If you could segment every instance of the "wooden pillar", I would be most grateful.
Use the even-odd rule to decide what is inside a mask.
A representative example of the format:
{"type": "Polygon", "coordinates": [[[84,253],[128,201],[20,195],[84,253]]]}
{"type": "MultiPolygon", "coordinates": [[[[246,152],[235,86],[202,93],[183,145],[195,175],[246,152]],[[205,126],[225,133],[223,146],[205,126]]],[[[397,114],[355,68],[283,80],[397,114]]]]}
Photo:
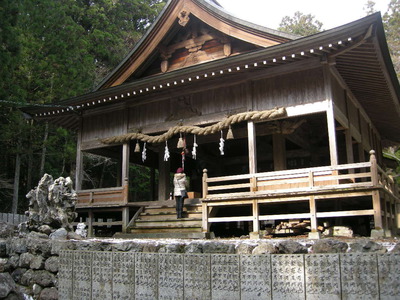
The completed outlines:
{"type": "Polygon", "coordinates": [[[316,232],[318,231],[317,228],[318,227],[316,213],[316,202],[314,196],[310,196],[309,200],[310,212],[311,230],[311,232],[316,232]]]}
{"type": "Polygon", "coordinates": [[[129,219],[129,207],[123,207],[122,210],[122,232],[125,233],[127,232],[127,226],[130,220],[129,219]]]}
{"type": "Polygon", "coordinates": [[[88,227],[87,231],[88,237],[93,237],[93,211],[90,209],[88,212],[87,227],[88,227]]]}
{"type": "Polygon", "coordinates": [[[352,138],[350,129],[346,129],[345,131],[346,149],[347,163],[352,164],[350,163],[354,163],[354,156],[352,138]]]}
{"type": "Polygon", "coordinates": [[[164,147],[160,146],[158,155],[159,161],[159,174],[158,195],[158,201],[168,200],[169,195],[171,189],[170,185],[170,161],[164,161],[164,147]]]}
{"type": "Polygon", "coordinates": [[[253,222],[253,233],[259,234],[260,227],[259,226],[259,210],[258,201],[255,199],[254,199],[252,204],[253,222]]]}
{"type": "MultiPolygon", "coordinates": [[[[372,193],[372,198],[374,213],[374,219],[375,229],[383,229],[382,214],[382,210],[381,206],[380,195],[378,190],[374,190],[372,193]]],[[[371,174],[371,179],[373,187],[377,187],[379,183],[377,163],[374,150],[370,151],[371,174]]]]}
{"type": "Polygon", "coordinates": [[[128,203],[129,199],[129,174],[130,154],[130,145],[129,143],[125,143],[122,147],[122,153],[121,174],[122,182],[121,184],[124,189],[124,204],[128,203]]]}
{"type": "Polygon", "coordinates": [[[257,173],[257,161],[256,140],[256,133],[255,126],[254,122],[250,121],[247,123],[248,133],[248,141],[249,161],[249,174],[253,174],[257,173]]]}
{"type": "Polygon", "coordinates": [[[155,178],[156,180],[155,172],[155,168],[151,168],[150,171],[150,192],[149,190],[150,196],[150,201],[153,201],[155,197],[155,178]]]}
{"type": "Polygon", "coordinates": [[[332,90],[331,76],[329,67],[326,63],[323,68],[324,79],[325,85],[325,93],[326,99],[328,104],[326,113],[327,115],[327,122],[328,134],[329,144],[330,156],[331,166],[336,166],[338,163],[337,145],[336,132],[335,124],[334,109],[332,90]]]}
{"type": "Polygon", "coordinates": [[[285,138],[283,134],[274,134],[272,135],[273,141],[273,150],[274,170],[276,171],[285,170],[287,169],[286,158],[286,149],[285,138]]]}
{"type": "Polygon", "coordinates": [[[124,143],[122,147],[122,167],[121,171],[122,183],[126,181],[129,181],[129,170],[130,152],[130,144],[128,143],[124,143]]]}
{"type": "Polygon", "coordinates": [[[208,176],[208,170],[206,169],[203,170],[202,183],[202,198],[207,198],[208,192],[208,184],[207,180],[208,176]]]}
{"type": "Polygon", "coordinates": [[[206,202],[202,202],[202,232],[209,232],[209,225],[208,223],[209,213],[208,209],[209,210],[206,202]]]}

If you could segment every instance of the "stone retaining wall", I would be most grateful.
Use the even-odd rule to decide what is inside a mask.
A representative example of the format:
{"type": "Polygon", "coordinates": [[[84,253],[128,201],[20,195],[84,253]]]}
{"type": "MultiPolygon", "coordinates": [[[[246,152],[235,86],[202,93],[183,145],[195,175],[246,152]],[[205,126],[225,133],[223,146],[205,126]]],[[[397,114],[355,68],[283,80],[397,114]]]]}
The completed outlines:
{"type": "Polygon", "coordinates": [[[48,235],[32,232],[24,237],[11,237],[0,240],[0,299],[24,299],[22,294],[30,295],[35,299],[49,300],[54,299],[95,299],[131,299],[136,294],[138,299],[166,299],[168,295],[179,295],[176,299],[184,296],[188,299],[229,299],[257,299],[258,295],[273,295],[275,300],[285,298],[287,292],[312,299],[311,295],[330,291],[335,295],[350,295],[370,293],[371,297],[379,296],[383,299],[400,299],[400,282],[394,274],[400,274],[399,257],[400,244],[395,240],[348,239],[296,240],[287,239],[255,240],[246,239],[240,240],[87,240],[50,239],[48,235]],[[352,276],[359,273],[360,277],[352,276]],[[378,281],[379,287],[374,285],[378,281]]]}
{"type": "Polygon", "coordinates": [[[259,255],[245,254],[202,254],[111,252],[75,251],[61,251],[60,256],[59,291],[60,299],[213,299],[353,299],[400,299],[400,254],[347,253],[343,254],[263,254],[259,255]]]}

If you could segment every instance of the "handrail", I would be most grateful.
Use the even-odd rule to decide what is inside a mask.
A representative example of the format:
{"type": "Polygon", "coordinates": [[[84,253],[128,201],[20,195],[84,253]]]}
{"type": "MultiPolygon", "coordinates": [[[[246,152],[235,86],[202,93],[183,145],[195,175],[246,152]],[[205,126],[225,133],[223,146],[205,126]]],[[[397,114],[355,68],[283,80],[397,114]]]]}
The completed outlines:
{"type": "MultiPolygon", "coordinates": [[[[203,178],[203,198],[218,198],[226,196],[243,195],[259,195],[265,193],[272,193],[285,191],[290,192],[295,192],[305,190],[318,190],[335,187],[351,188],[362,187],[372,187],[374,177],[379,175],[373,175],[374,162],[369,162],[355,163],[332,166],[328,166],[278,171],[249,174],[234,175],[208,178],[206,169],[203,178]],[[362,170],[357,173],[353,172],[358,169],[362,170]],[[348,171],[342,174],[340,173],[344,171],[348,171]]],[[[383,170],[375,164],[375,168],[382,172],[383,170]]]]}

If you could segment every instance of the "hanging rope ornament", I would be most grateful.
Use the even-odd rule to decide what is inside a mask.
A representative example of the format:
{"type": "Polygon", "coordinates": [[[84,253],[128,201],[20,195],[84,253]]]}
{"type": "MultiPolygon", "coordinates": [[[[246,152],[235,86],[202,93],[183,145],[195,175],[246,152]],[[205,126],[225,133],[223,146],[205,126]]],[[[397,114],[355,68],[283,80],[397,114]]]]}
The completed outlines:
{"type": "Polygon", "coordinates": [[[225,140],[223,138],[223,132],[221,129],[221,136],[219,144],[220,155],[224,155],[224,144],[225,140]]]}
{"type": "Polygon", "coordinates": [[[165,147],[164,157],[164,161],[168,161],[170,157],[169,149],[168,148],[168,144],[166,140],[165,143],[166,144],[165,147]]]}
{"type": "Polygon", "coordinates": [[[142,156],[142,162],[146,162],[145,161],[147,158],[146,150],[147,152],[146,146],[146,142],[145,142],[143,147],[142,156]]]}
{"type": "Polygon", "coordinates": [[[140,145],[138,139],[134,150],[135,153],[139,153],[140,151],[140,145]]]}
{"type": "Polygon", "coordinates": [[[197,150],[198,144],[196,142],[196,135],[194,135],[193,147],[192,152],[192,157],[195,161],[197,158],[197,150]]]}
{"type": "Polygon", "coordinates": [[[184,170],[185,166],[185,149],[182,149],[181,155],[182,159],[182,167],[184,170]]]}
{"type": "Polygon", "coordinates": [[[177,148],[184,148],[184,142],[182,137],[182,133],[180,133],[180,137],[177,144],[177,148]]]}
{"type": "Polygon", "coordinates": [[[234,139],[233,132],[230,124],[229,127],[226,138],[226,140],[234,139]]]}

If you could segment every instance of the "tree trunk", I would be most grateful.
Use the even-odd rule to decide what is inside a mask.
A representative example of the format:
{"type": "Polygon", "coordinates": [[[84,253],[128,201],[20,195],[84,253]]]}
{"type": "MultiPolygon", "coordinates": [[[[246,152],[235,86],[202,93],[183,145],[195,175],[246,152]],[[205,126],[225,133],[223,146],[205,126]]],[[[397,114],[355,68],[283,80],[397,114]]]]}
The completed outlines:
{"type": "Polygon", "coordinates": [[[29,192],[32,188],[32,181],[33,157],[33,150],[32,146],[33,142],[32,140],[33,122],[32,120],[29,127],[29,140],[28,159],[27,177],[27,181],[26,192],[29,192]]]}
{"type": "Polygon", "coordinates": [[[17,151],[15,163],[15,172],[14,179],[13,196],[12,209],[12,213],[16,214],[17,212],[18,207],[19,187],[20,174],[21,160],[20,149],[21,151],[21,142],[19,137],[18,136],[17,147],[17,151]]]}
{"type": "Polygon", "coordinates": [[[41,161],[39,175],[40,179],[44,174],[44,170],[46,154],[47,149],[46,146],[47,141],[48,137],[49,126],[47,122],[46,122],[45,126],[45,130],[43,140],[42,152],[41,157],[41,161]]]}

